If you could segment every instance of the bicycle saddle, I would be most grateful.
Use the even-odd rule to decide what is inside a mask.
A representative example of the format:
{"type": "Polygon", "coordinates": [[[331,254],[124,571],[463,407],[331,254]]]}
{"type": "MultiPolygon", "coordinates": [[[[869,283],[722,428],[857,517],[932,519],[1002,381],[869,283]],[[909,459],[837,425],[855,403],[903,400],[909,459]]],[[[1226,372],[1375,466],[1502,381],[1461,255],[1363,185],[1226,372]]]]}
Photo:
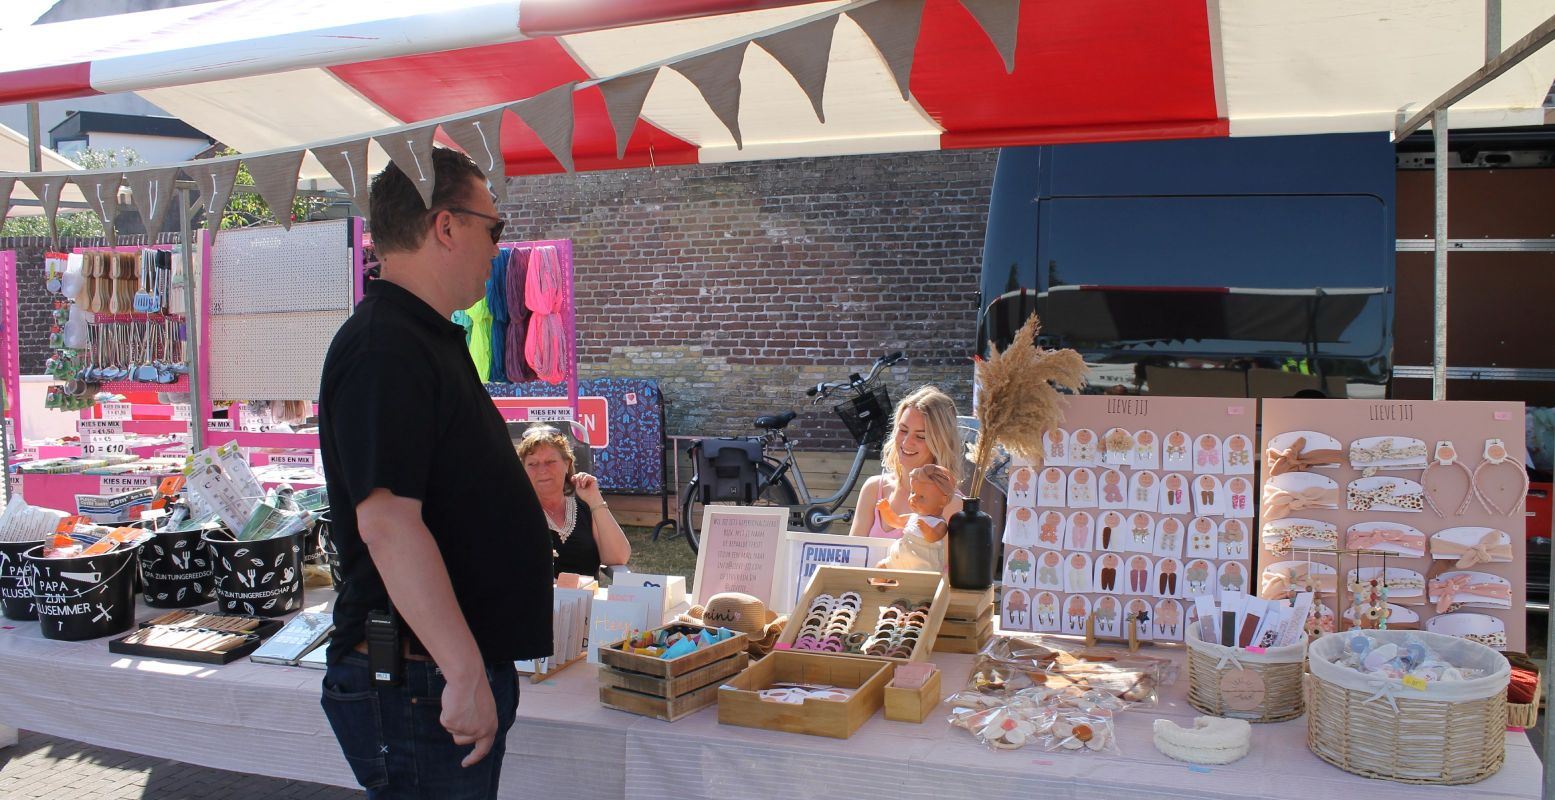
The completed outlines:
{"type": "Polygon", "coordinates": [[[767,415],[759,417],[754,420],[754,426],[767,430],[779,430],[784,428],[798,416],[796,412],[790,411],[777,415],[767,415]]]}

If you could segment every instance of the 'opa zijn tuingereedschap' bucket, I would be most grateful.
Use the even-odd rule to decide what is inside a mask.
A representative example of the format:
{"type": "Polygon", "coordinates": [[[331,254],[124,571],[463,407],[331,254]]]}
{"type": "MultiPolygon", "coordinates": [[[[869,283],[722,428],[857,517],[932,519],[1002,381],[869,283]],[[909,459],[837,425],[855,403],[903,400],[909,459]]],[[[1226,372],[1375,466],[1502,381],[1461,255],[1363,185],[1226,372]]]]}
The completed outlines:
{"type": "Polygon", "coordinates": [[[181,531],[160,531],[140,547],[140,567],[144,582],[144,599],[148,606],[159,608],[186,608],[209,603],[215,597],[215,584],[213,572],[213,558],[202,536],[208,529],[196,529],[181,531]]]}
{"type": "Polygon", "coordinates": [[[132,628],[135,622],[134,581],[137,547],[122,548],[103,554],[65,558],[43,558],[44,546],[40,545],[27,551],[23,557],[34,568],[33,583],[41,632],[45,638],[70,641],[100,638],[124,632],[132,628]]]}
{"type": "Polygon", "coordinates": [[[302,607],[303,595],[302,548],[305,530],[282,536],[254,541],[235,540],[229,531],[224,530],[207,531],[202,535],[212,557],[216,597],[221,611],[265,617],[283,616],[302,607]]]}

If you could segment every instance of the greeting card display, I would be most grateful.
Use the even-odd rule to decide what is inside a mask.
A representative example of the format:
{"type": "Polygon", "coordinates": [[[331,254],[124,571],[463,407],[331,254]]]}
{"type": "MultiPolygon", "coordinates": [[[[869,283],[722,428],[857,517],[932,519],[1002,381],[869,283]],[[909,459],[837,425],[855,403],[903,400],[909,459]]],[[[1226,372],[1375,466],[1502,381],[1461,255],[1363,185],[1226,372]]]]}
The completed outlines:
{"type": "MultiPolygon", "coordinates": [[[[1224,581],[1231,591],[1244,591],[1256,579],[1251,567],[1256,492],[1256,409],[1253,401],[1170,397],[1126,398],[1084,395],[1063,397],[1064,429],[1047,432],[1048,459],[1030,470],[1031,517],[1011,511],[1004,544],[1005,585],[1026,612],[1004,617],[1011,629],[1084,633],[1088,621],[1100,637],[1169,641],[1182,641],[1182,600],[1193,594],[1190,585],[1215,593],[1224,581]],[[1055,602],[1051,621],[1032,611],[1042,591],[1051,593],[1055,602]]],[[[1028,477],[1011,473],[1011,498],[1026,498],[1028,477]]]]}
{"type": "Polygon", "coordinates": [[[1315,629],[1422,628],[1517,651],[1526,648],[1526,542],[1521,530],[1526,485],[1523,404],[1500,402],[1317,400],[1264,400],[1261,443],[1256,459],[1263,488],[1258,532],[1262,567],[1255,583],[1259,596],[1271,599],[1313,589],[1317,594],[1315,629]]]}

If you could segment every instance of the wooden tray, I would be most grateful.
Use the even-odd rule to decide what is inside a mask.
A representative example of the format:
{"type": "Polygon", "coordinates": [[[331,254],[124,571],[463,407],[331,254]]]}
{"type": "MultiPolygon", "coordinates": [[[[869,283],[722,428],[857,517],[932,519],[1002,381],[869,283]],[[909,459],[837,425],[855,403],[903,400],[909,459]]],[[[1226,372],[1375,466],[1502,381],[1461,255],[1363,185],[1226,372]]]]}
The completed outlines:
{"type": "Polygon", "coordinates": [[[108,648],[110,652],[118,654],[186,661],[217,665],[223,665],[249,655],[266,639],[284,626],[285,620],[269,618],[252,618],[260,620],[258,627],[250,633],[248,641],[228,651],[217,653],[139,644],[131,644],[124,641],[141,629],[152,626],[148,623],[142,623],[136,630],[109,641],[108,648]]]}
{"type": "Polygon", "coordinates": [[[698,690],[672,698],[657,697],[603,684],[598,688],[601,705],[618,710],[672,722],[717,702],[719,697],[720,683],[716,681],[698,690]]]}
{"type": "MultiPolygon", "coordinates": [[[[746,650],[747,636],[741,632],[732,637],[709,647],[704,647],[677,658],[668,660],[655,657],[631,653],[621,649],[625,639],[600,648],[599,655],[602,663],[613,668],[667,679],[680,676],[746,650]]],[[[675,623],[654,630],[693,631],[714,629],[689,624],[675,623]]]]}
{"type": "Polygon", "coordinates": [[[691,693],[744,670],[749,664],[749,658],[745,650],[702,667],[672,678],[664,678],[637,672],[616,669],[608,666],[602,666],[596,671],[601,685],[656,697],[673,699],[691,693]]]}
{"type": "Polygon", "coordinates": [[[848,738],[882,707],[884,688],[894,673],[895,665],[891,661],[865,657],[849,657],[805,651],[776,650],[730,681],[718,687],[718,722],[726,724],[837,738],[848,738]],[[784,681],[823,684],[858,690],[846,701],[807,699],[800,705],[761,700],[758,691],[784,681]]]}
{"type": "Polygon", "coordinates": [[[923,661],[928,659],[945,616],[949,590],[941,575],[928,572],[872,569],[834,566],[819,566],[809,581],[779,639],[779,644],[791,646],[798,636],[799,628],[815,597],[821,594],[839,595],[848,591],[859,592],[863,601],[854,624],[853,631],[867,633],[873,630],[878,620],[880,609],[899,597],[918,602],[931,599],[929,617],[909,659],[894,659],[849,653],[827,654],[856,658],[897,661],[923,661]],[[888,582],[877,586],[871,580],[888,582]]]}

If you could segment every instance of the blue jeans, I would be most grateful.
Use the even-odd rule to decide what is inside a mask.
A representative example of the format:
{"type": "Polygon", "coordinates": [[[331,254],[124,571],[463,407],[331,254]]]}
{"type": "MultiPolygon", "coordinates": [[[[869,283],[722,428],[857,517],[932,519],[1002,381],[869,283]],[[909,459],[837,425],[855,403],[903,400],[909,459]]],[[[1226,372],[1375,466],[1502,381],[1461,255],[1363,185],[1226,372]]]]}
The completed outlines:
{"type": "Polygon", "coordinates": [[[366,656],[353,651],[328,668],[323,681],[322,706],[349,765],[370,800],[396,800],[433,797],[439,800],[486,800],[496,798],[507,733],[515,720],[519,689],[512,663],[487,667],[487,674],[496,706],[498,727],[492,749],[483,759],[467,769],[459,763],[474,747],[457,745],[439,722],[442,691],[447,683],[434,663],[405,661],[405,678],[399,686],[381,687],[373,683],[366,656]]]}

